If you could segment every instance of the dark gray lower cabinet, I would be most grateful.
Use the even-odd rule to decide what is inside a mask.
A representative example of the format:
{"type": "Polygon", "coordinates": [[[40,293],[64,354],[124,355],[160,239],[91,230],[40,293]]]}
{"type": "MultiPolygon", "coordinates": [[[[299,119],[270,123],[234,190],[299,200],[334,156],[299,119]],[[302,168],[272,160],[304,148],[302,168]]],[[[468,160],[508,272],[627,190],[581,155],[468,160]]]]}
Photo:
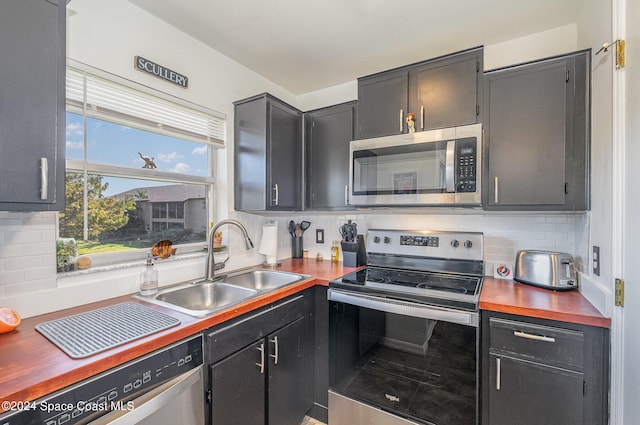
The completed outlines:
{"type": "Polygon", "coordinates": [[[583,416],[583,384],[584,374],[578,372],[514,358],[491,354],[490,359],[490,379],[492,383],[490,391],[489,424],[516,424],[521,425],[540,424],[577,425],[582,424],[583,416]]]}
{"type": "Polygon", "coordinates": [[[608,421],[608,353],[609,333],[608,329],[482,311],[482,345],[483,349],[482,386],[482,423],[486,425],[532,425],[536,424],[561,425],[605,425],[608,421]]]}
{"type": "Polygon", "coordinates": [[[208,391],[209,395],[209,417],[211,425],[256,425],[260,424],[297,425],[313,405],[314,387],[314,298],[313,287],[306,291],[236,319],[208,332],[206,340],[207,361],[209,365],[208,391]]]}
{"type": "Polygon", "coordinates": [[[211,366],[211,392],[212,396],[211,415],[213,424],[240,425],[264,425],[265,399],[265,376],[255,367],[261,356],[258,351],[264,348],[264,342],[260,340],[219,362],[211,366]]]}

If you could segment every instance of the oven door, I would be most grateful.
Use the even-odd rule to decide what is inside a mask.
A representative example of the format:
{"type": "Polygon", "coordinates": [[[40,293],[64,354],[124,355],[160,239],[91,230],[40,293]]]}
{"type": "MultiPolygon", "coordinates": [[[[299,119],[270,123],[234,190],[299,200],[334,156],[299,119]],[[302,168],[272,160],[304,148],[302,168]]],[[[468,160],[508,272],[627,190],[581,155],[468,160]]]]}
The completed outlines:
{"type": "Polygon", "coordinates": [[[368,296],[330,288],[329,373],[329,421],[330,425],[391,424],[477,425],[478,415],[477,409],[478,391],[478,338],[477,313],[450,311],[440,309],[432,310],[429,306],[368,296]],[[460,314],[476,315],[476,318],[460,319],[460,314]],[[445,320],[449,312],[454,322],[445,320]]]}

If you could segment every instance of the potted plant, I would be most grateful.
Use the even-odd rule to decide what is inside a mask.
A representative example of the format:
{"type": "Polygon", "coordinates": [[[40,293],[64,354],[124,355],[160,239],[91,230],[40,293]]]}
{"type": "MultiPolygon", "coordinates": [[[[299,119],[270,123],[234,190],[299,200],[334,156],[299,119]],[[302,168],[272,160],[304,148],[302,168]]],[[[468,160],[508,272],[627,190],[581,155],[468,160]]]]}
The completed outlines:
{"type": "Polygon", "coordinates": [[[76,242],[74,238],[59,238],[56,242],[56,256],[57,272],[64,272],[71,271],[75,270],[75,262],[77,254],[77,247],[76,242]]]}

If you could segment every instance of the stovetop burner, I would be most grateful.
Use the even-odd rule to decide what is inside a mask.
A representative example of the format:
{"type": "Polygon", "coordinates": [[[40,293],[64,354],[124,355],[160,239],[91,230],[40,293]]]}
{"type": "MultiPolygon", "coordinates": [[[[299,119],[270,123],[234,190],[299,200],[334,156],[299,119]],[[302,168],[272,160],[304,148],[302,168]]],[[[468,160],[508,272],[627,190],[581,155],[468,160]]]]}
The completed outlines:
{"type": "Polygon", "coordinates": [[[374,267],[369,266],[348,274],[338,281],[331,282],[331,286],[359,292],[369,293],[437,305],[456,307],[472,310],[476,310],[477,297],[482,279],[477,276],[456,275],[456,274],[374,267]]]}
{"type": "Polygon", "coordinates": [[[445,307],[476,311],[482,279],[483,265],[483,237],[481,233],[462,232],[409,231],[395,230],[369,230],[367,237],[367,266],[330,282],[330,287],[367,294],[445,307]]]}
{"type": "Polygon", "coordinates": [[[342,282],[358,285],[362,285],[381,284],[427,290],[447,292],[455,294],[468,294],[473,296],[477,290],[479,277],[460,276],[428,272],[412,271],[371,267],[365,267],[365,268],[347,275],[342,278],[342,282]]]}

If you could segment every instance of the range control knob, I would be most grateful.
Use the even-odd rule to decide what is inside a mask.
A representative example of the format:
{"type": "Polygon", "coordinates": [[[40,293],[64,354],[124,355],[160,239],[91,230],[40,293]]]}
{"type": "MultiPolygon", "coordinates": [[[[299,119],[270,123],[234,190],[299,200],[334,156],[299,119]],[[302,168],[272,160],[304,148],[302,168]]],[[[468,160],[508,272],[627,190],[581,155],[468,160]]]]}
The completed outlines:
{"type": "Polygon", "coordinates": [[[455,248],[457,248],[459,245],[459,241],[455,239],[453,239],[452,241],[451,239],[450,245],[455,248]]]}
{"type": "Polygon", "coordinates": [[[375,242],[373,243],[378,243],[380,242],[380,238],[379,236],[375,236],[373,240],[375,242]]]}
{"type": "Polygon", "coordinates": [[[384,243],[387,244],[391,242],[391,238],[387,236],[385,236],[384,239],[384,243]]]}
{"type": "Polygon", "coordinates": [[[468,240],[465,240],[464,245],[465,248],[471,248],[473,245],[472,241],[468,240]]]}

